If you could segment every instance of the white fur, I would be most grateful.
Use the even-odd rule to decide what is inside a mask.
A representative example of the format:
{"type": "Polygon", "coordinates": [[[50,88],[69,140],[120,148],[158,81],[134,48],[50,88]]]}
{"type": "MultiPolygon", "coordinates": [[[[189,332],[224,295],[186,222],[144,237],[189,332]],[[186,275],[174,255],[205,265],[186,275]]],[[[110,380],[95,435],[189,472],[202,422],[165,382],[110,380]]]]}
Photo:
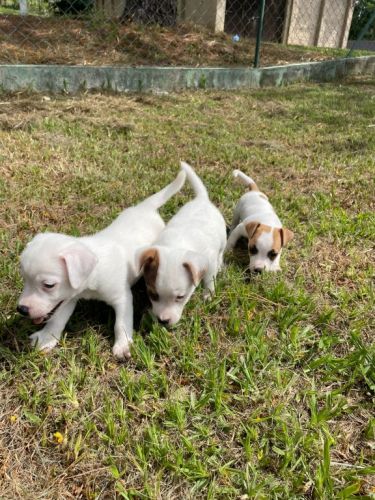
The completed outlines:
{"type": "Polygon", "coordinates": [[[244,185],[248,186],[251,184],[255,184],[255,181],[251,178],[245,174],[241,171],[237,169],[235,169],[232,174],[235,180],[240,183],[244,185]]]}
{"type": "MultiPolygon", "coordinates": [[[[281,249],[275,259],[271,260],[268,256],[268,252],[272,249],[273,242],[272,233],[272,228],[282,228],[282,224],[274,210],[266,195],[260,191],[254,190],[246,193],[242,196],[235,207],[231,230],[228,240],[226,250],[231,250],[241,236],[248,238],[248,234],[245,226],[251,222],[255,222],[270,226],[271,232],[263,232],[257,240],[256,246],[258,251],[257,255],[250,255],[250,262],[249,266],[250,270],[259,270],[276,271],[280,270],[280,263],[281,249]]],[[[255,183],[252,179],[242,172],[238,170],[234,170],[233,177],[238,181],[247,186],[255,183]]]]}
{"type": "Polygon", "coordinates": [[[31,335],[31,342],[40,349],[50,350],[58,343],[65,326],[75,307],[77,300],[81,298],[102,300],[114,308],[116,316],[113,352],[117,358],[129,357],[133,330],[133,311],[131,287],[139,277],[139,272],[135,262],[135,254],[139,247],[153,243],[163,229],[165,225],[157,210],[161,206],[172,196],[179,191],[184,183],[186,176],[184,172],[180,172],[176,179],[164,189],[135,206],[124,210],[108,227],[96,234],[79,238],[57,233],[45,233],[36,235],[27,246],[21,255],[21,273],[24,279],[24,289],[19,301],[19,306],[27,307],[29,317],[37,324],[46,323],[43,329],[31,335]],[[49,319],[49,314],[56,306],[57,308],[49,319]],[[51,289],[45,285],[55,285],[51,289]]]}
{"type": "Polygon", "coordinates": [[[222,265],[223,257],[226,241],[226,228],[224,219],[218,209],[210,202],[207,191],[201,180],[187,163],[181,162],[181,167],[186,173],[188,179],[194,190],[196,197],[182,207],[179,211],[169,222],[152,247],[158,250],[159,264],[155,286],[159,297],[156,301],[151,299],[153,312],[159,320],[169,325],[177,323],[182,315],[183,309],[193,293],[201,277],[207,290],[206,297],[214,291],[216,276],[222,265]]]}

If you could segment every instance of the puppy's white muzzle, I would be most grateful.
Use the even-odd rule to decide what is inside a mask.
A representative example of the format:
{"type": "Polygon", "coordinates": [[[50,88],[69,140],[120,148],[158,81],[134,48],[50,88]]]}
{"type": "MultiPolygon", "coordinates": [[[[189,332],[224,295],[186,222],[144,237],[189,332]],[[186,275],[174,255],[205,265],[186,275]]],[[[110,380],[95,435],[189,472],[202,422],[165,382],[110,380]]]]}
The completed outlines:
{"type": "Polygon", "coordinates": [[[24,304],[19,304],[17,307],[17,311],[22,315],[31,319],[34,324],[38,325],[47,322],[61,305],[65,301],[61,300],[51,309],[47,312],[42,312],[39,310],[35,310],[35,308],[30,307],[24,304]]]}
{"type": "Polygon", "coordinates": [[[160,309],[155,307],[155,304],[153,307],[153,313],[160,324],[164,325],[165,326],[172,326],[176,324],[180,319],[182,314],[178,311],[173,310],[172,308],[164,309],[160,309]]]}

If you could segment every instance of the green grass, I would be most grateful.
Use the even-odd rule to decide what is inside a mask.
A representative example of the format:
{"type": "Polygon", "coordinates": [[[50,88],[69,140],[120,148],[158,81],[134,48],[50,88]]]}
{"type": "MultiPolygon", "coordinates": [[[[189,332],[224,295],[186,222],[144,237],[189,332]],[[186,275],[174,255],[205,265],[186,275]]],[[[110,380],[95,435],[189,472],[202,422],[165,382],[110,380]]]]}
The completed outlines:
{"type": "Polygon", "coordinates": [[[18,9],[13,7],[1,6],[0,9],[0,14],[5,14],[3,15],[12,14],[18,14],[18,9]]]}
{"type": "MultiPolygon", "coordinates": [[[[2,498],[185,498],[232,499],[375,498],[374,437],[375,350],[373,340],[373,278],[375,107],[375,80],[363,79],[335,85],[296,85],[285,88],[243,92],[200,92],[166,96],[83,95],[78,97],[51,97],[20,95],[1,95],[0,136],[1,285],[0,300],[0,489],[2,498]],[[286,226],[295,231],[296,238],[282,256],[283,273],[248,279],[245,271],[246,255],[229,254],[212,302],[203,302],[200,288],[191,300],[179,325],[172,332],[152,323],[145,314],[136,333],[132,360],[119,364],[111,356],[113,313],[104,305],[81,303],[68,325],[61,347],[46,356],[28,349],[27,337],[35,328],[14,312],[22,286],[18,270],[18,254],[37,231],[52,230],[78,235],[96,231],[110,222],[121,209],[154,192],[175,176],[180,158],[194,165],[228,222],[241,189],[232,184],[231,171],[238,167],[251,174],[270,197],[286,226]],[[60,444],[56,432],[64,437],[60,444]]],[[[165,207],[163,214],[167,220],[190,195],[188,188],[165,207]]]]}
{"type": "MultiPolygon", "coordinates": [[[[28,15],[32,15],[37,16],[44,15],[50,11],[50,7],[48,3],[49,2],[37,0],[31,0],[27,2],[28,15]]],[[[17,1],[13,2],[15,3],[5,1],[3,5],[0,6],[0,14],[5,15],[20,15],[19,5],[17,1]]]]}

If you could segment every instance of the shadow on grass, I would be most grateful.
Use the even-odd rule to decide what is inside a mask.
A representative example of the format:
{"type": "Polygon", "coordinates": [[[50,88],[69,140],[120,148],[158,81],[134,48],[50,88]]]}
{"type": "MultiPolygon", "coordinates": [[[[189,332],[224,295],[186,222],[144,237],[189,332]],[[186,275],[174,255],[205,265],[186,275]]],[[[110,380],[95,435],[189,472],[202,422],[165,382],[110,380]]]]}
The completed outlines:
{"type": "Polygon", "coordinates": [[[232,252],[225,254],[225,262],[234,266],[238,271],[245,272],[250,276],[250,272],[248,268],[249,264],[248,239],[244,237],[240,237],[235,246],[232,252]]]}
{"type": "MultiPolygon", "coordinates": [[[[103,302],[90,300],[81,300],[78,303],[64,331],[68,334],[68,337],[78,337],[83,334],[88,328],[93,327],[100,330],[100,335],[113,341],[113,331],[115,320],[115,315],[113,309],[103,302]]],[[[7,357],[7,353],[15,355],[30,351],[29,335],[39,330],[41,328],[34,325],[26,318],[22,317],[15,313],[15,315],[5,321],[0,336],[0,362],[7,357]]],[[[137,330],[143,325],[142,320],[144,314],[151,305],[147,296],[145,283],[142,277],[132,288],[134,311],[134,329],[137,330]]],[[[145,329],[142,327],[143,334],[145,329]]]]}

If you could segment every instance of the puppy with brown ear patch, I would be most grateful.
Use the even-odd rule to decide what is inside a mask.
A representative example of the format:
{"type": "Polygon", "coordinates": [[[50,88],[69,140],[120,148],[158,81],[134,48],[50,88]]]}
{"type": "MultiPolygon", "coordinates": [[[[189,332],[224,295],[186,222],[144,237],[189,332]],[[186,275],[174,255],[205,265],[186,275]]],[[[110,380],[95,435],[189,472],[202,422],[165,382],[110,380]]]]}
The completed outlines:
{"type": "Polygon", "coordinates": [[[218,209],[210,202],[207,191],[201,180],[187,163],[181,162],[181,166],[194,190],[196,198],[183,206],[169,222],[157,239],[154,245],[141,251],[139,255],[139,269],[143,269],[144,276],[153,312],[161,323],[167,325],[172,325],[178,322],[182,314],[183,309],[201,280],[207,290],[206,296],[214,292],[214,280],[222,264],[224,251],[226,243],[226,228],[224,219],[218,209]]]}
{"type": "Polygon", "coordinates": [[[91,236],[75,237],[57,233],[45,233],[36,235],[27,246],[21,255],[21,273],[24,280],[24,287],[17,309],[21,314],[30,318],[34,324],[44,324],[43,328],[30,336],[32,344],[41,350],[50,350],[55,347],[59,340],[67,322],[74,310],[78,299],[95,299],[104,301],[115,309],[116,319],[114,327],[115,339],[113,354],[120,359],[130,356],[133,330],[133,308],[131,286],[137,281],[139,274],[135,259],[138,248],[152,244],[166,225],[157,210],[180,190],[184,183],[186,175],[181,171],[176,179],[162,190],[146,199],[137,205],[126,209],[106,228],[91,236]]]}
{"type": "Polygon", "coordinates": [[[263,271],[276,271],[280,270],[280,259],[282,248],[293,238],[294,233],[288,229],[282,227],[282,223],[276,214],[266,195],[261,192],[255,182],[249,177],[239,170],[233,170],[233,177],[249,188],[249,191],[241,197],[235,209],[230,235],[227,243],[226,250],[232,249],[240,237],[244,237],[248,239],[248,246],[250,257],[250,263],[249,267],[251,271],[259,273],[263,271]]]}

